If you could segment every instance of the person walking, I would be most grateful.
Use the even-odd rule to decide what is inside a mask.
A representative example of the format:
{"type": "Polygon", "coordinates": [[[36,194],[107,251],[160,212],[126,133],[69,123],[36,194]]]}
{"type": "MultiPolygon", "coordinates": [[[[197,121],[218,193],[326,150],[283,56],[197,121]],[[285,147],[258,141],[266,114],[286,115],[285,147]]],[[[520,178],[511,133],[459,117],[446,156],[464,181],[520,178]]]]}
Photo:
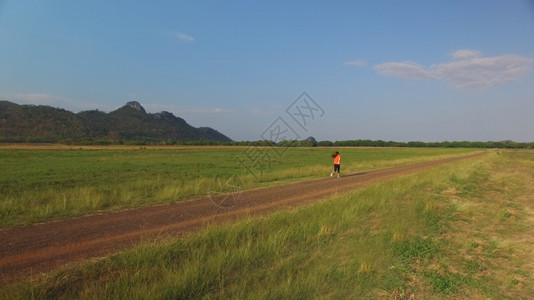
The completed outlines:
{"type": "Polygon", "coordinates": [[[331,178],[337,171],[337,178],[340,178],[340,162],[341,156],[337,150],[334,155],[333,153],[331,156],[334,160],[334,169],[331,173],[331,178]]]}

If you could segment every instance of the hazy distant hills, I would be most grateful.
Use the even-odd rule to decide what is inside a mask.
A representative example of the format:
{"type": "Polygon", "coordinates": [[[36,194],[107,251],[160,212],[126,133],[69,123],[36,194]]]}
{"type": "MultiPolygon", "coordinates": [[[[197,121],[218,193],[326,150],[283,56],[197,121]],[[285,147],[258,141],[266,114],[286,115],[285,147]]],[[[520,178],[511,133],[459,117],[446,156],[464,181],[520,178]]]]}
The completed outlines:
{"type": "Polygon", "coordinates": [[[223,142],[231,142],[232,140],[214,129],[206,127],[195,128],[182,119],[169,112],[162,112],[153,114],[147,113],[140,103],[133,101],[114,111],[107,113],[98,110],[84,111],[76,114],[63,109],[47,106],[21,105],[7,101],[0,101],[0,141],[8,142],[102,142],[117,143],[121,141],[153,142],[168,141],[197,141],[201,140],[223,142]]]}

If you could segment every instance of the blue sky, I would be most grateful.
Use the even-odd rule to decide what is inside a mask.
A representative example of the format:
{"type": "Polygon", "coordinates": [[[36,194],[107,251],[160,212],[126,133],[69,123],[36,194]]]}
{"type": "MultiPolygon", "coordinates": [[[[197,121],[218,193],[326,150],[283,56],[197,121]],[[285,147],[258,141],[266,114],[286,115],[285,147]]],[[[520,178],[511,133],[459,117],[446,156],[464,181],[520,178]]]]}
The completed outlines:
{"type": "Polygon", "coordinates": [[[319,140],[377,139],[400,141],[496,141],[511,139],[520,142],[534,142],[534,2],[530,0],[365,1],[140,1],[0,0],[0,99],[22,104],[48,105],[76,112],[92,109],[110,112],[130,101],[139,101],[148,112],[169,111],[196,127],[211,126],[235,140],[259,140],[267,129],[281,119],[301,137],[313,136],[319,140]],[[303,92],[312,99],[316,114],[309,110],[306,126],[298,126],[298,119],[291,119],[291,110],[304,103],[303,92]]]}

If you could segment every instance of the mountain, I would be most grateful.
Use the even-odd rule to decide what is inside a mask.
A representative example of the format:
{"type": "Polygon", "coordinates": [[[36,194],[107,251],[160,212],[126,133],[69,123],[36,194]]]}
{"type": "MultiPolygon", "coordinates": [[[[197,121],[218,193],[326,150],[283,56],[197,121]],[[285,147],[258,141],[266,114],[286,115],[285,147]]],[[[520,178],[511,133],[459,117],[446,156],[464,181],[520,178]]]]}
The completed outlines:
{"type": "Polygon", "coordinates": [[[317,141],[313,136],[311,136],[307,138],[303,141],[311,142],[309,143],[315,143],[316,145],[317,141]]]}
{"type": "Polygon", "coordinates": [[[63,142],[67,141],[78,142],[105,141],[115,143],[122,141],[135,141],[156,142],[172,140],[177,141],[194,141],[201,140],[223,142],[229,142],[233,140],[214,129],[206,127],[196,128],[190,125],[183,119],[175,116],[169,112],[162,112],[153,114],[147,113],[140,103],[133,101],[114,111],[107,113],[98,110],[84,111],[77,114],[58,108],[47,106],[21,105],[6,101],[0,101],[0,141],[19,142],[63,142]]]}
{"type": "Polygon", "coordinates": [[[82,119],[77,115],[62,109],[54,108],[46,106],[20,105],[6,101],[0,101],[0,141],[25,142],[36,142],[74,140],[81,140],[88,134],[87,129],[82,119]]]}

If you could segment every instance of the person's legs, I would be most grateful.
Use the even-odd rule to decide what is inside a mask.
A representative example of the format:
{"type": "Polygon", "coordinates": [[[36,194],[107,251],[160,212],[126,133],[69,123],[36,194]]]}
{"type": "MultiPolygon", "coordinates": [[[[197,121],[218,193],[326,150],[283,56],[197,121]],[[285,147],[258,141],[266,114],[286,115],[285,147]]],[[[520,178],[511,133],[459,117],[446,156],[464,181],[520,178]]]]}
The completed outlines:
{"type": "Polygon", "coordinates": [[[337,172],[338,173],[337,177],[340,177],[340,166],[339,164],[335,164],[334,167],[334,172],[337,172]]]}

